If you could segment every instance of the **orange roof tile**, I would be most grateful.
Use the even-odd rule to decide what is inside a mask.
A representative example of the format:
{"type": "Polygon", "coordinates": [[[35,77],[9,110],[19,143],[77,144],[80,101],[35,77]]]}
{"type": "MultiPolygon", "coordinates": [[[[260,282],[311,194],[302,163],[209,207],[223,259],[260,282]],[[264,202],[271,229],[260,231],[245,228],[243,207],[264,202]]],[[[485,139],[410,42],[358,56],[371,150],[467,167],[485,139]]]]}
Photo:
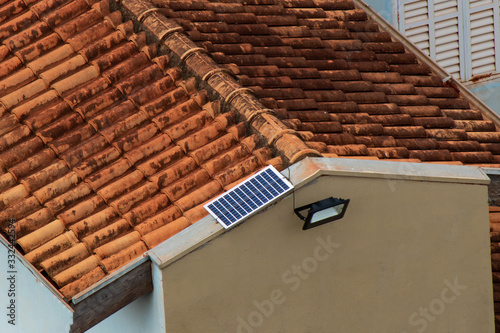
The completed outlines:
{"type": "Polygon", "coordinates": [[[500,331],[500,207],[490,206],[490,227],[491,249],[492,270],[493,280],[495,322],[496,332],[500,331]]]}
{"type": "Polygon", "coordinates": [[[165,15],[183,27],[192,39],[209,52],[215,61],[235,74],[242,85],[252,89],[266,107],[283,110],[278,114],[287,125],[305,135],[307,143],[324,154],[334,152],[342,156],[363,155],[386,159],[418,159],[422,161],[457,161],[467,164],[495,163],[498,158],[498,142],[495,124],[473,108],[455,87],[447,85],[401,43],[395,40],[351,1],[258,1],[254,0],[214,2],[206,1],[152,0],[155,5],[165,10],[165,15]],[[346,146],[359,145],[356,151],[344,148],[346,146]],[[450,142],[464,143],[457,146],[450,142]]]}

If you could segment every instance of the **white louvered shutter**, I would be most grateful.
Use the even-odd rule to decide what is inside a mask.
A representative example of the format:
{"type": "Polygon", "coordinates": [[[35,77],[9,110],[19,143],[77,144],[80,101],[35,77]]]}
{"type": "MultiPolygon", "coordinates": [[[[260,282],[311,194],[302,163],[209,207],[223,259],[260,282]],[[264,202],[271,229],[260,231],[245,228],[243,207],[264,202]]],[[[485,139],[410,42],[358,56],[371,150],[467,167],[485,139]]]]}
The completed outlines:
{"type": "Polygon", "coordinates": [[[457,0],[436,0],[434,3],[434,17],[435,21],[434,25],[435,41],[435,55],[431,56],[434,59],[450,74],[458,78],[464,77],[464,68],[460,68],[460,51],[459,42],[461,26],[462,23],[459,19],[459,5],[457,0]]]}
{"type": "Polygon", "coordinates": [[[428,4],[426,0],[416,0],[411,1],[407,0],[399,0],[399,29],[417,46],[428,55],[430,55],[430,45],[429,22],[428,4]]]}
{"type": "Polygon", "coordinates": [[[451,74],[459,78],[464,76],[463,68],[460,67],[460,54],[459,41],[462,22],[459,15],[460,10],[458,0],[437,0],[433,1],[421,0],[399,0],[399,29],[418,47],[435,60],[451,74]]]}
{"type": "Polygon", "coordinates": [[[471,76],[496,72],[498,67],[498,62],[495,51],[499,50],[496,44],[498,44],[498,38],[494,38],[498,35],[498,22],[499,16],[498,9],[499,5],[498,1],[484,0],[471,0],[468,5],[466,14],[468,18],[466,22],[470,25],[468,30],[470,31],[470,39],[466,44],[467,54],[470,54],[471,63],[469,76],[471,76]]]}
{"type": "Polygon", "coordinates": [[[430,55],[430,53],[429,17],[427,0],[420,0],[416,1],[409,1],[401,7],[403,13],[399,16],[404,18],[403,22],[400,21],[400,28],[413,43],[428,55],[430,55]]]}
{"type": "Polygon", "coordinates": [[[399,29],[415,44],[445,69],[449,73],[462,80],[468,80],[477,75],[500,72],[500,0],[398,0],[399,22],[399,29]]]}

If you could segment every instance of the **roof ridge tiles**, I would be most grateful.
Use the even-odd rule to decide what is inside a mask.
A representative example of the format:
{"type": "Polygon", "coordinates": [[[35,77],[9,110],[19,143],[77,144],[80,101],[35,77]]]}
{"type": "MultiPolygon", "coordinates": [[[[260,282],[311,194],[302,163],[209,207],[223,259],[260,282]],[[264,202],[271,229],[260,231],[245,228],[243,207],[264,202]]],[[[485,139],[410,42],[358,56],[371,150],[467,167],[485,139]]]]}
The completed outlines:
{"type": "MultiPolygon", "coordinates": [[[[148,29],[166,46],[179,58],[182,63],[196,73],[199,78],[203,78],[208,73],[219,67],[207,56],[202,51],[200,54],[201,49],[187,37],[180,33],[179,25],[174,21],[166,18],[162,15],[154,11],[147,11],[155,7],[151,2],[144,0],[135,1],[125,0],[120,3],[136,17],[145,17],[142,24],[148,29]],[[155,21],[154,25],[149,21],[154,17],[155,21]],[[171,31],[170,35],[166,35],[167,31],[171,31]],[[184,56],[187,54],[191,55],[188,57],[184,56]]],[[[293,132],[287,132],[285,137],[295,136],[294,145],[287,144],[285,149],[284,144],[280,145],[276,141],[276,146],[290,161],[300,159],[306,156],[321,156],[320,153],[311,149],[293,132]],[[303,149],[303,154],[299,153],[303,149]]],[[[231,96],[231,93],[238,89],[243,88],[234,81],[232,77],[220,72],[219,72],[207,78],[207,84],[224,98],[231,96]]],[[[228,104],[236,108],[236,110],[242,110],[246,109],[247,112],[242,112],[242,116],[247,119],[252,115],[252,111],[257,110],[265,109],[256,97],[247,93],[241,93],[234,97],[228,104]]],[[[253,122],[261,126],[274,128],[274,131],[256,129],[268,140],[272,139],[272,135],[266,133],[274,132],[280,128],[285,129],[286,127],[276,118],[271,115],[266,115],[266,117],[260,116],[256,118],[264,118],[259,122],[253,122]]]]}

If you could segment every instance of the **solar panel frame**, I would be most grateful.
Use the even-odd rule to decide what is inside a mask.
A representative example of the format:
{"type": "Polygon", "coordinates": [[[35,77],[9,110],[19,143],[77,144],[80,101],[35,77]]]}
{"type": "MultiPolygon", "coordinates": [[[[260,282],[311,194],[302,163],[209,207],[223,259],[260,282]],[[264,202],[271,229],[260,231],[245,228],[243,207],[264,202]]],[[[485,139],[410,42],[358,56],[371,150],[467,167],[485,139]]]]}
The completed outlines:
{"type": "Polygon", "coordinates": [[[288,180],[271,165],[255,174],[243,182],[204,205],[204,207],[225,229],[229,229],[267,207],[292,191],[294,187],[288,180]]]}

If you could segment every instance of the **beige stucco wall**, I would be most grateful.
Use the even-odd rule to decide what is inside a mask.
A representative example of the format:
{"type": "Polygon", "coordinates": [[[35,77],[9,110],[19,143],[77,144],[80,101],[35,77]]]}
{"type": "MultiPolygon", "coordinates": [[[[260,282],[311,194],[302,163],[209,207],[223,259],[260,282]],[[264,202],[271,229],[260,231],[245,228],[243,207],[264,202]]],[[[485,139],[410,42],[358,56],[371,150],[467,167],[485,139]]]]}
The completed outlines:
{"type": "Polygon", "coordinates": [[[433,181],[400,179],[396,176],[365,177],[347,172],[332,176],[321,176],[301,187],[295,193],[296,207],[331,196],[352,199],[344,219],[306,231],[301,231],[302,223],[293,213],[293,200],[290,196],[164,268],[163,277],[167,332],[269,332],[278,333],[309,332],[313,333],[330,332],[494,332],[491,272],[489,252],[489,234],[486,184],[441,182],[435,177],[433,181]]]}

